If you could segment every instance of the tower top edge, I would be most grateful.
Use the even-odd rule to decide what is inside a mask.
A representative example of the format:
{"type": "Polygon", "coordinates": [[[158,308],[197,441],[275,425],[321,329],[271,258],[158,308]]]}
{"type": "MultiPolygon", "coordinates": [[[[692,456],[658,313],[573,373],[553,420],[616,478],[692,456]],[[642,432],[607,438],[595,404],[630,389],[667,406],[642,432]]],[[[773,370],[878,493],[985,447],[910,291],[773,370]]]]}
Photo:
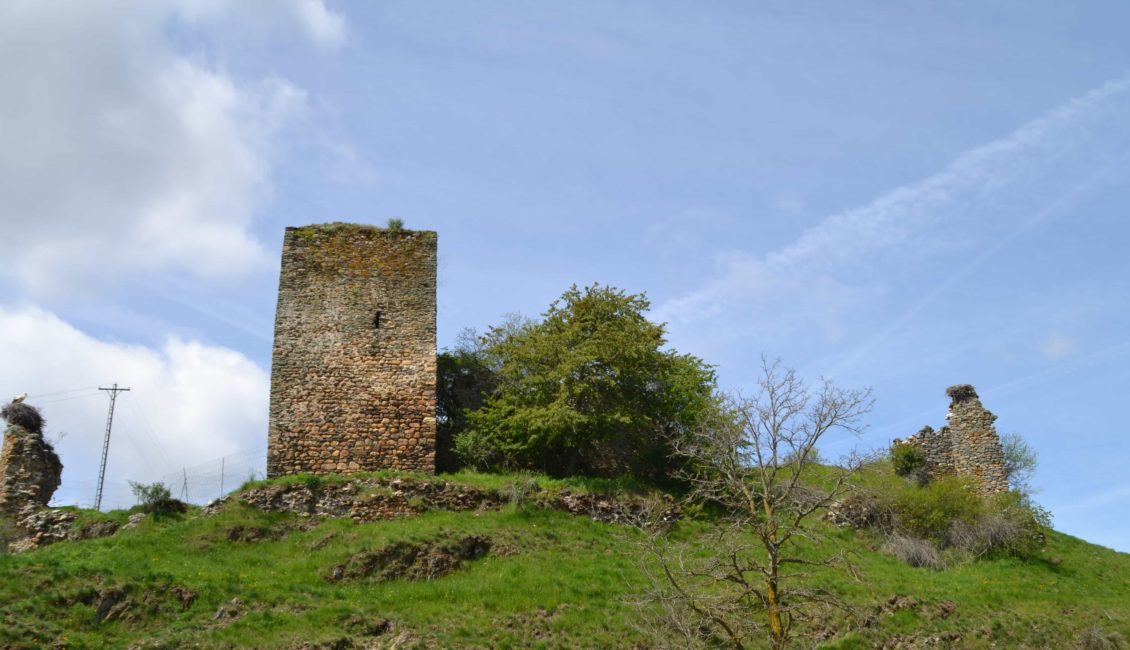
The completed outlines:
{"type": "Polygon", "coordinates": [[[433,230],[417,230],[405,228],[389,228],[371,224],[339,222],[328,222],[326,223],[312,224],[301,226],[285,226],[285,232],[327,233],[362,232],[398,234],[415,234],[436,236],[437,232],[433,230]]]}

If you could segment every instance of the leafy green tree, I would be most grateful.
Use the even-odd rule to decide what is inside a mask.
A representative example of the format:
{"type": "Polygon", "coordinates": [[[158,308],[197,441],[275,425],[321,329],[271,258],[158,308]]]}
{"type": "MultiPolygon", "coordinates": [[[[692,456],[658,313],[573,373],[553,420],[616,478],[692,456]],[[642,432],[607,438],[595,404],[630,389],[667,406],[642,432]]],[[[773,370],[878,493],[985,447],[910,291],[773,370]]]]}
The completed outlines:
{"type": "Polygon", "coordinates": [[[438,355],[437,362],[437,438],[436,463],[438,471],[453,471],[459,468],[459,460],[455,454],[454,445],[455,437],[468,429],[468,417],[470,413],[482,407],[497,384],[496,375],[483,346],[482,340],[473,330],[467,329],[460,334],[455,347],[438,355]]]}
{"type": "Polygon", "coordinates": [[[557,475],[584,474],[605,476],[627,474],[657,480],[668,474],[672,438],[690,433],[711,408],[715,381],[713,370],[700,359],[665,349],[664,326],[649,321],[643,314],[651,307],[645,296],[595,284],[580,290],[574,285],[552,304],[540,322],[512,320],[484,335],[482,356],[495,374],[496,385],[483,407],[468,415],[469,429],[456,436],[456,451],[464,461],[476,466],[535,469],[557,475]]]}

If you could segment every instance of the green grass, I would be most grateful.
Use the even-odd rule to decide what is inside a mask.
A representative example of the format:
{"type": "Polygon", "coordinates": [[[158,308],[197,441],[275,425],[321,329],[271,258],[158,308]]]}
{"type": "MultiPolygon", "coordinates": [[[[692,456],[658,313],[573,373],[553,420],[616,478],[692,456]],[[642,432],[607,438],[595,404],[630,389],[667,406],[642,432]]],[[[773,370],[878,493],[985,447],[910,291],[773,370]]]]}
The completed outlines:
{"type": "MultiPolygon", "coordinates": [[[[543,642],[532,635],[540,625],[548,638],[556,628],[568,629],[567,638],[591,647],[623,644],[631,612],[616,601],[634,570],[629,558],[615,552],[625,530],[552,511],[511,509],[474,515],[437,512],[411,518],[360,526],[347,519],[328,519],[307,530],[296,529],[281,539],[248,543],[227,541],[226,530],[236,525],[270,528],[295,526],[301,519],[292,515],[265,514],[240,506],[214,517],[187,516],[179,521],[151,522],[108,538],[49,547],[29,554],[0,556],[1,644],[5,647],[37,647],[47,642],[64,641],[72,647],[113,647],[143,638],[171,648],[196,642],[208,647],[284,646],[304,640],[329,641],[348,635],[347,623],[352,616],[371,621],[390,619],[423,645],[455,643],[481,647],[531,647],[543,642]],[[330,569],[356,552],[398,541],[421,541],[471,534],[491,537],[495,552],[450,576],[432,581],[373,583],[332,583],[325,579],[330,569]],[[80,604],[83,591],[128,584],[137,593],[153,592],[159,609],[131,622],[95,621],[96,603],[80,604]],[[236,596],[246,603],[246,615],[226,625],[211,625],[212,614],[236,596]],[[197,593],[188,611],[158,597],[175,584],[197,593]]],[[[547,638],[545,647],[564,647],[547,638]]]]}
{"type": "MultiPolygon", "coordinates": [[[[628,648],[646,643],[636,628],[638,614],[626,598],[644,589],[635,530],[529,506],[473,513],[429,512],[416,517],[360,525],[347,519],[312,520],[290,514],[264,513],[233,502],[217,515],[207,518],[197,510],[100,539],[58,544],[23,555],[0,555],[0,647],[125,647],[144,641],[147,647],[297,647],[307,641],[326,645],[347,637],[355,643],[386,642],[402,634],[403,647],[534,648],[628,648]],[[492,552],[448,576],[431,581],[330,581],[330,570],[360,551],[377,549],[394,542],[453,539],[477,534],[492,539],[492,552]],[[130,604],[121,618],[100,621],[95,614],[105,594],[122,587],[130,604]],[[229,541],[228,532],[240,525],[271,533],[254,542],[229,541]],[[364,629],[388,619],[392,630],[370,638],[364,629]],[[213,618],[235,598],[236,618],[213,618]],[[195,595],[186,608],[175,588],[195,595]]],[[[860,614],[859,620],[836,620],[836,635],[825,647],[870,648],[893,636],[961,635],[960,647],[1071,647],[1080,631],[1094,625],[1130,640],[1130,557],[1052,531],[1047,546],[1030,558],[1001,557],[962,562],[944,571],[915,569],[877,551],[882,541],[870,532],[827,528],[824,546],[803,550],[811,555],[842,549],[853,550],[864,580],[830,572],[816,579],[842,595],[860,614]],[[922,605],[895,613],[875,612],[891,595],[914,596],[922,605]],[[943,619],[932,614],[944,600],[956,603],[955,611],[943,619]],[[860,622],[873,613],[871,626],[860,622]]],[[[644,492],[646,486],[605,481],[553,480],[540,476],[461,474],[419,479],[452,481],[494,491],[532,480],[543,489],[644,492]]],[[[677,525],[672,535],[695,544],[716,524],[706,515],[677,525]]],[[[103,514],[82,512],[82,522],[104,517],[124,521],[128,511],[103,514]]],[[[340,481],[334,477],[289,477],[281,481],[340,481]]],[[[864,480],[879,483],[888,479],[878,470],[864,480]]]]}
{"type": "Polygon", "coordinates": [[[597,494],[613,494],[624,493],[640,495],[655,491],[655,487],[630,477],[605,478],[580,476],[564,478],[555,478],[532,472],[518,472],[503,474],[478,472],[469,470],[436,475],[403,471],[385,470],[374,472],[361,472],[348,475],[329,475],[297,474],[274,479],[249,481],[241,486],[240,490],[269,485],[283,485],[302,484],[311,487],[338,484],[359,479],[387,479],[400,478],[431,482],[449,482],[489,491],[500,491],[515,485],[533,483],[542,491],[553,492],[568,490],[575,492],[597,494]]]}

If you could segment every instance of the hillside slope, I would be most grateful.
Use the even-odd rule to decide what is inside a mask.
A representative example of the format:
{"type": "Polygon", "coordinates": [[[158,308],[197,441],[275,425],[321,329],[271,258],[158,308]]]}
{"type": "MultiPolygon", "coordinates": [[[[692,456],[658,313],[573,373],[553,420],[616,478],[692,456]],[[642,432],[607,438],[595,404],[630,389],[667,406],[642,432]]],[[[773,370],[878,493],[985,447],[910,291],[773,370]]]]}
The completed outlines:
{"type": "MultiPolygon", "coordinates": [[[[298,478],[246,486],[241,494],[258,508],[235,496],[218,506],[159,521],[150,517],[140,525],[100,539],[61,543],[28,553],[0,556],[0,646],[7,648],[180,647],[344,648],[421,647],[513,648],[650,647],[631,597],[645,589],[639,530],[569,512],[580,507],[604,519],[617,519],[618,505],[640,498],[621,486],[521,477],[463,475],[435,478],[407,477],[408,495],[387,474],[374,481],[298,478]],[[333,490],[369,490],[373,503],[401,503],[400,517],[376,508],[369,516],[319,516],[316,510],[332,509],[333,490]],[[320,494],[314,515],[298,495],[320,494]],[[594,500],[591,493],[617,491],[618,496],[594,500]]],[[[942,571],[912,568],[879,551],[880,540],[865,531],[829,529],[832,544],[855,552],[862,580],[832,573],[823,579],[856,609],[856,617],[833,617],[824,624],[825,647],[1113,647],[1130,636],[1130,557],[1051,531],[1045,548],[1032,558],[999,557],[961,563],[942,571]]],[[[708,515],[699,514],[676,523],[671,535],[693,542],[714,524],[708,515]]],[[[82,513],[77,527],[104,519],[122,523],[129,513],[82,513]]]]}

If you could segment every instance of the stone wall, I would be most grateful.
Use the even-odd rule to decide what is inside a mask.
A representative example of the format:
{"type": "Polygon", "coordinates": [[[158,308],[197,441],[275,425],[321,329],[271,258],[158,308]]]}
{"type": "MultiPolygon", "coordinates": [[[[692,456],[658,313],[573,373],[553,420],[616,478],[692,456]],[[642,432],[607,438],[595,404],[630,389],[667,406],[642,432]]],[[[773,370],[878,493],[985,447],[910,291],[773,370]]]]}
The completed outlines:
{"type": "Polygon", "coordinates": [[[954,464],[953,457],[954,449],[952,432],[945,427],[940,430],[935,430],[929,426],[925,426],[917,433],[905,441],[917,445],[923,452],[926,460],[924,471],[926,478],[931,479],[938,475],[954,473],[954,464]]]}
{"type": "Polygon", "coordinates": [[[960,383],[946,390],[951,402],[947,416],[947,425],[935,432],[929,425],[905,441],[895,440],[895,444],[914,444],[922,449],[926,458],[926,472],[931,477],[948,474],[971,479],[980,493],[987,494],[1008,491],[1008,482],[1003,450],[994,425],[996,416],[984,408],[973,386],[960,383]]]}
{"type": "Polygon", "coordinates": [[[285,229],[271,377],[267,472],[270,477],[304,472],[321,473],[395,469],[434,472],[436,412],[436,233],[427,231],[413,231],[348,224],[330,224],[285,229]]]}
{"type": "Polygon", "coordinates": [[[40,508],[46,507],[61,482],[62,463],[53,449],[43,438],[41,432],[29,430],[19,425],[9,425],[4,433],[2,449],[0,449],[0,514],[14,517],[29,507],[40,508]]]}

